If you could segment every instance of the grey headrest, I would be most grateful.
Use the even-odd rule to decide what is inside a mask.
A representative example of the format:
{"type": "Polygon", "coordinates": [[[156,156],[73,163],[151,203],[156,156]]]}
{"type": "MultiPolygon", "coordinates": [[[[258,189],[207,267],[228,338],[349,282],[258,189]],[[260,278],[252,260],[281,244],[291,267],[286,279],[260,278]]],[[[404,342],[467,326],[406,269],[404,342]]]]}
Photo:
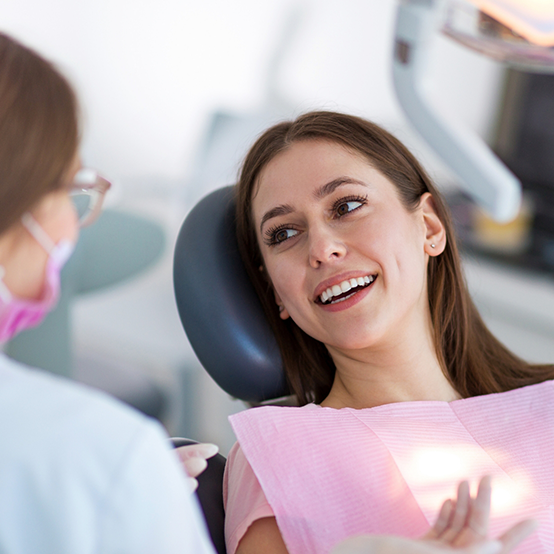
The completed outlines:
{"type": "Polygon", "coordinates": [[[182,225],[176,244],[174,259],[174,287],[178,311],[187,336],[200,362],[220,387],[232,396],[250,402],[260,402],[289,394],[282,368],[282,362],[275,338],[264,315],[261,305],[247,275],[238,251],[235,232],[235,215],[234,186],[229,186],[217,190],[202,199],[189,214],[182,225]]]}

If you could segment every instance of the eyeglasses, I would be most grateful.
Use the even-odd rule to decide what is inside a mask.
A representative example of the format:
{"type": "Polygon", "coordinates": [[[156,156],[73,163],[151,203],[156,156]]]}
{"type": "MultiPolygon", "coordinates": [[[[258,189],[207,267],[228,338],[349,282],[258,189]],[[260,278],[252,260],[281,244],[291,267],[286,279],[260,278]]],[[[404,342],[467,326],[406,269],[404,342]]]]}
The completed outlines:
{"type": "Polygon", "coordinates": [[[95,221],[99,215],[101,211],[105,193],[110,189],[111,183],[106,179],[98,175],[95,170],[88,168],[82,168],[76,174],[73,182],[70,187],[70,196],[77,212],[80,228],[89,225],[95,221]]]}

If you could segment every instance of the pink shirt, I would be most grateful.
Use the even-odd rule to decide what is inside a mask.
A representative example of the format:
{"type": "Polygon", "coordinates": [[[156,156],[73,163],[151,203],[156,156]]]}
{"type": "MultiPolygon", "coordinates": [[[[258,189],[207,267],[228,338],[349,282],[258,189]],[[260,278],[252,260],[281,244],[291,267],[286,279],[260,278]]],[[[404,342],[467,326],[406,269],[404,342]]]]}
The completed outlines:
{"type": "Polygon", "coordinates": [[[241,539],[253,522],[264,517],[272,517],[274,514],[250,465],[246,459],[238,443],[235,443],[228,455],[224,477],[223,490],[224,504],[226,513],[225,524],[225,535],[227,550],[227,554],[234,554],[241,539]],[[230,485],[228,468],[232,467],[232,479],[230,485]]]}
{"type": "Polygon", "coordinates": [[[229,554],[234,554],[240,540],[252,522],[259,518],[274,515],[290,554],[325,554],[337,543],[350,536],[363,533],[396,535],[415,538],[425,533],[433,522],[443,500],[454,495],[458,481],[468,478],[475,484],[482,475],[493,475],[491,535],[496,536],[523,517],[536,516],[541,522],[540,529],[513,552],[528,554],[554,552],[554,385],[551,381],[511,391],[450,402],[404,402],[360,410],[347,408],[338,410],[310,405],[301,408],[267,407],[247,410],[229,418],[241,447],[235,446],[228,459],[226,479],[226,523],[229,554]]]}

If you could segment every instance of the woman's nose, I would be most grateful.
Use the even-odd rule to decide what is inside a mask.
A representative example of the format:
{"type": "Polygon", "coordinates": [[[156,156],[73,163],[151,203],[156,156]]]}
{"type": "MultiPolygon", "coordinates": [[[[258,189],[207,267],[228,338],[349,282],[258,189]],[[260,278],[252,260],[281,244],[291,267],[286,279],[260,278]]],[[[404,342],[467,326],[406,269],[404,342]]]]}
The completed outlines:
{"type": "Polygon", "coordinates": [[[346,247],[343,241],[330,229],[315,229],[311,228],[309,232],[309,262],[312,267],[317,268],[322,264],[330,263],[334,263],[343,258],[346,253],[346,247]]]}

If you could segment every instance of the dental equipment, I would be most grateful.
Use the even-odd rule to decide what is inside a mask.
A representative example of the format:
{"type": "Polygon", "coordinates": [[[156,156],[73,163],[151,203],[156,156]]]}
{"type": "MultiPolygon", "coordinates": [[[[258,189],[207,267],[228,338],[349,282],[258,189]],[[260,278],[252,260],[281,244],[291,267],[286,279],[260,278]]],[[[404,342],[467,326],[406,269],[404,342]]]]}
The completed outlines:
{"type": "Polygon", "coordinates": [[[517,215],[521,201],[521,183],[494,154],[480,137],[454,122],[447,120],[434,109],[427,95],[431,82],[427,69],[427,62],[434,34],[439,30],[461,43],[507,64],[530,71],[554,72],[554,6],[554,2],[547,0],[471,0],[475,6],[463,0],[401,0],[397,12],[393,61],[393,80],[399,102],[407,117],[425,140],[446,163],[460,180],[460,185],[498,222],[508,222],[517,215]]]}

